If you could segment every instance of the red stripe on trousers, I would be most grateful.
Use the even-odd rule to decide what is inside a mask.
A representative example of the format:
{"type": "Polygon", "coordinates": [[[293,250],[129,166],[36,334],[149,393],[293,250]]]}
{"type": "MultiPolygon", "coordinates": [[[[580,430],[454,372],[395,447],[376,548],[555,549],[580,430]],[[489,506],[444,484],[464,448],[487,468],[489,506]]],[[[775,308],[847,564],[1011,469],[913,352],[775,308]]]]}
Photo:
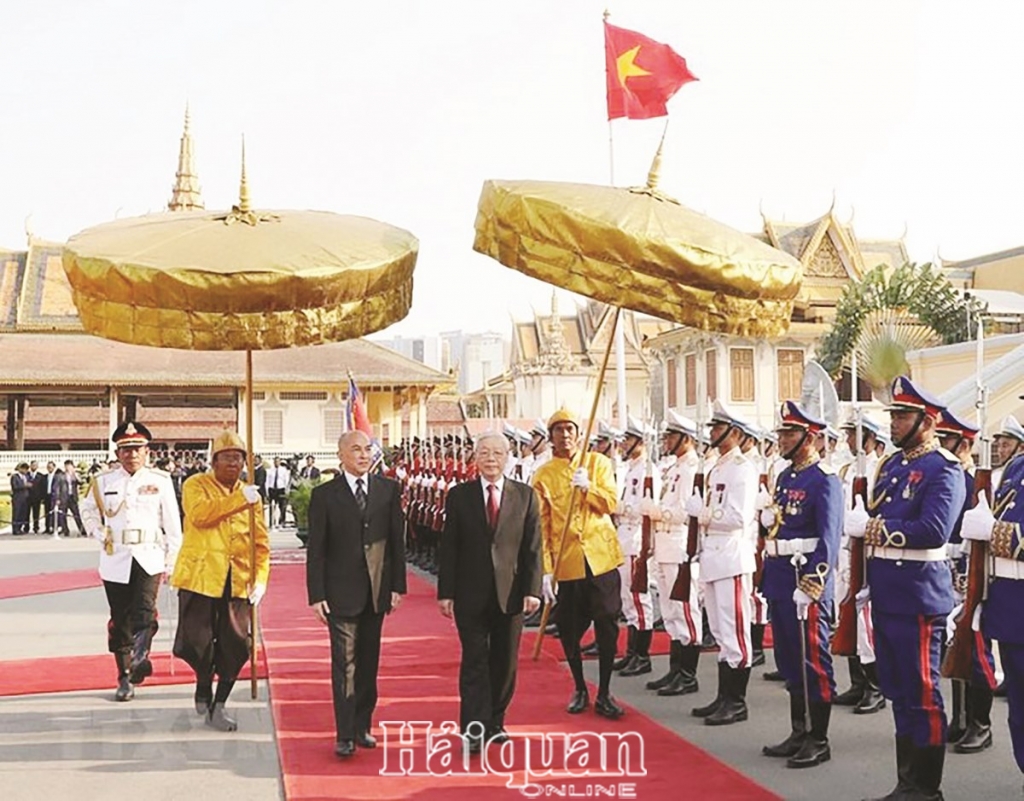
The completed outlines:
{"type": "Polygon", "coordinates": [[[684,617],[688,627],[690,640],[688,644],[692,645],[696,644],[696,631],[692,616],[689,602],[682,602],[683,611],[684,617]]]}
{"type": "Polygon", "coordinates": [[[986,645],[981,631],[975,631],[975,653],[988,686],[990,690],[995,690],[998,684],[995,677],[994,672],[987,658],[986,645]]]}
{"type": "Polygon", "coordinates": [[[819,606],[815,603],[810,606],[807,623],[808,643],[808,651],[811,664],[818,680],[820,696],[823,702],[830,703],[832,699],[828,678],[822,664],[820,656],[819,619],[819,606]]]}
{"type": "MultiPolygon", "coordinates": [[[[632,594],[634,606],[638,616],[638,630],[642,631],[646,630],[646,625],[643,606],[640,597],[640,593],[634,592],[632,594]]],[[[636,556],[631,556],[630,571],[630,576],[632,576],[635,565],[636,556]]]]}
{"type": "Polygon", "coordinates": [[[742,660],[742,667],[749,667],[749,659],[746,646],[744,633],[745,629],[742,613],[742,596],[743,592],[741,576],[734,576],[734,608],[737,638],[742,660]]]}
{"type": "Polygon", "coordinates": [[[936,746],[942,746],[941,716],[934,700],[935,689],[932,680],[930,660],[930,650],[931,626],[927,624],[923,615],[918,615],[919,629],[919,668],[922,685],[922,691],[921,704],[928,717],[929,725],[929,745],[936,746]]]}

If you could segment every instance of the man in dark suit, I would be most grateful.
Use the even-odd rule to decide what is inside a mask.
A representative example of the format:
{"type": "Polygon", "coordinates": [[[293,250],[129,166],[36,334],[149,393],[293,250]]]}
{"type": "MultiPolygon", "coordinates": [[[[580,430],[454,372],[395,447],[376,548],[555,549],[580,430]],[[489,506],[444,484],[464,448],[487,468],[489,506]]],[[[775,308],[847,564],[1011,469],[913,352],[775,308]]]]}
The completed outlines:
{"type": "Polygon", "coordinates": [[[531,487],[503,476],[510,446],[502,435],[495,433],[482,436],[476,446],[475,460],[481,479],[463,483],[451,489],[447,497],[445,527],[441,538],[438,595],[441,614],[455,619],[462,647],[459,684],[461,706],[460,725],[471,752],[479,751],[485,741],[502,743],[509,738],[504,729],[504,717],[514,691],[519,643],[523,625],[523,612],[532,613],[540,606],[543,572],[538,505],[531,487]]]}
{"type": "Polygon", "coordinates": [[[53,482],[52,501],[56,520],[55,524],[57,532],[62,536],[70,536],[68,521],[68,514],[72,515],[78,528],[78,536],[85,536],[85,530],[81,518],[78,504],[80,483],[73,460],[65,460],[64,469],[57,471],[53,482]]]}
{"type": "Polygon", "coordinates": [[[43,517],[44,529],[46,528],[45,511],[46,478],[39,469],[37,460],[30,461],[27,477],[29,485],[29,494],[28,498],[32,532],[39,533],[40,517],[43,517]]]}
{"type": "Polygon", "coordinates": [[[320,478],[321,472],[315,464],[315,457],[309,454],[306,458],[306,463],[300,472],[300,478],[314,481],[320,478]]]}
{"type": "Polygon", "coordinates": [[[363,432],[349,431],[339,439],[339,457],[343,470],[337,477],[312,489],[309,511],[309,533],[307,557],[307,598],[318,618],[330,628],[332,683],[336,729],[335,754],[340,757],[352,757],[357,744],[364,749],[377,746],[370,732],[377,695],[377,676],[383,618],[400,604],[406,585],[400,485],[390,479],[368,474],[372,459],[371,443],[363,432]]]}

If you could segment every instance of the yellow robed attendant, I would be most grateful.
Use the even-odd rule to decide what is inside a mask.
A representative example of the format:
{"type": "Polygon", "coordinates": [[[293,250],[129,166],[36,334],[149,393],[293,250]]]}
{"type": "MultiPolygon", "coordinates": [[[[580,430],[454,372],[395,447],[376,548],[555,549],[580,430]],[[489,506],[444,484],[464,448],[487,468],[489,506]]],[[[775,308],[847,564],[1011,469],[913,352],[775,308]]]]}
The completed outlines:
{"type": "Polygon", "coordinates": [[[258,605],[266,590],[269,572],[269,541],[257,486],[240,482],[246,454],[246,444],[233,432],[225,431],[212,443],[211,472],[191,476],[182,487],[182,504],[185,516],[183,543],[170,583],[179,589],[179,622],[173,653],[187,662],[196,673],[195,709],[206,718],[207,725],[222,731],[235,731],[237,723],[223,709],[238,675],[248,658],[249,604],[258,605]],[[250,537],[255,537],[255,577],[250,568],[250,537]],[[254,530],[251,535],[249,507],[255,507],[253,519],[254,530]],[[214,675],[218,679],[215,694],[213,688],[214,675]]]}
{"type": "Polygon", "coordinates": [[[609,517],[617,504],[617,491],[611,461],[601,454],[588,453],[582,465],[579,452],[580,430],[578,422],[570,412],[562,408],[548,420],[548,433],[552,446],[552,458],[534,472],[533,484],[539,499],[544,558],[543,592],[547,603],[557,603],[559,636],[575,683],[575,691],[567,708],[568,713],[577,714],[586,710],[590,700],[583,672],[579,640],[593,622],[599,655],[599,688],[594,707],[598,714],[615,720],[625,713],[610,695],[610,681],[618,636],[618,616],[621,612],[620,577],[618,567],[623,561],[615,527],[609,517]],[[563,548],[562,537],[574,491],[578,494],[563,548]]]}

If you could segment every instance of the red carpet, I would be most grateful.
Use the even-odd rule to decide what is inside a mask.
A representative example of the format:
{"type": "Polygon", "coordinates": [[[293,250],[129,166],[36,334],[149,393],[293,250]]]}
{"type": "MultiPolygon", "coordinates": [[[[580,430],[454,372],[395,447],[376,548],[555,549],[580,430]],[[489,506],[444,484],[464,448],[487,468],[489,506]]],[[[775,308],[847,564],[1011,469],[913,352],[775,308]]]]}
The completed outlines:
{"type": "MultiPolygon", "coordinates": [[[[458,719],[457,677],[460,649],[453,624],[438,614],[432,586],[410,574],[410,592],[401,608],[385,622],[374,733],[380,744],[376,750],[360,750],[355,757],[343,762],[333,755],[334,730],[330,688],[328,636],[306,605],[304,566],[292,564],[276,566],[262,617],[274,719],[286,798],[290,801],[316,801],[320,799],[432,799],[524,798],[518,789],[507,787],[508,774],[515,785],[524,785],[527,760],[535,769],[527,792],[545,794],[544,784],[557,794],[654,799],[680,799],[680,766],[685,765],[686,796],[719,799],[775,799],[772,793],[631,708],[624,719],[613,724],[589,712],[573,717],[563,712],[572,684],[565,668],[547,653],[537,663],[530,660],[523,642],[517,694],[505,725],[514,739],[501,750],[510,756],[507,776],[481,770],[477,756],[469,764],[473,773],[460,769],[461,757],[454,762],[454,775],[381,775],[387,753],[392,772],[401,759],[424,771],[428,763],[424,727],[458,719]],[[541,759],[541,734],[557,735],[558,740],[548,740],[557,766],[567,765],[561,734],[587,735],[572,742],[599,743],[599,734],[637,732],[643,743],[643,758],[634,752],[628,764],[647,775],[536,775],[541,759]],[[381,722],[417,721],[408,751],[403,758],[394,746],[386,750],[381,722]],[[632,785],[632,795],[622,786],[632,785]]],[[[431,764],[440,770],[446,764],[436,751],[431,764]]],[[[616,753],[609,754],[609,767],[616,766],[616,753]]]]}
{"type": "MultiPolygon", "coordinates": [[[[91,655],[0,661],[0,696],[6,696],[75,691],[112,690],[116,687],[116,670],[112,654],[91,655]]],[[[140,692],[149,686],[188,684],[194,682],[194,675],[189,665],[173,657],[173,674],[170,653],[151,654],[154,672],[140,687],[140,692]]],[[[259,678],[266,678],[265,656],[262,651],[256,656],[259,678]]],[[[249,669],[245,666],[238,682],[249,679],[249,669]]],[[[105,633],[101,631],[96,633],[99,639],[105,638],[105,633]]]]}
{"type": "Polygon", "coordinates": [[[0,578],[0,600],[21,597],[97,587],[103,585],[96,568],[35,574],[4,578],[0,578]]]}

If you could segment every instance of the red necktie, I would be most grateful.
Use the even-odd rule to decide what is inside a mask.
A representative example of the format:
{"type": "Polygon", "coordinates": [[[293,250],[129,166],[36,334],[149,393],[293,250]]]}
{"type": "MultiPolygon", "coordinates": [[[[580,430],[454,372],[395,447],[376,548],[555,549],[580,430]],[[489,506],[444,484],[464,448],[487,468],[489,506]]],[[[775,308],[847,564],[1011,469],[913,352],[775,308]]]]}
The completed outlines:
{"type": "Polygon", "coordinates": [[[488,495],[487,512],[489,524],[492,530],[496,528],[499,512],[499,508],[497,494],[497,487],[493,484],[488,484],[488,495]]]}

